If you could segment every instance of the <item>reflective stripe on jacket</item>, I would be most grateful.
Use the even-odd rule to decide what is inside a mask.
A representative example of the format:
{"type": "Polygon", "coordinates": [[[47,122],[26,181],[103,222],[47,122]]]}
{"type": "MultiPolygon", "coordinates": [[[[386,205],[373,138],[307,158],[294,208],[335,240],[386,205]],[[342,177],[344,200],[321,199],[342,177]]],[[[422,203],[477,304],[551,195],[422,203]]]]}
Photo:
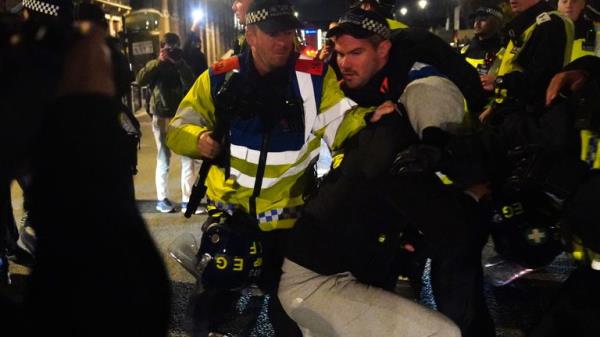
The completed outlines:
{"type": "MultiPolygon", "coordinates": [[[[261,230],[266,231],[293,227],[304,201],[304,189],[307,177],[306,172],[311,169],[319,153],[320,141],[322,137],[333,150],[339,149],[344,140],[353,135],[365,126],[364,116],[373,109],[355,107],[355,103],[349,99],[345,98],[339,87],[335,74],[330,68],[322,65],[321,74],[315,74],[300,68],[298,63],[310,61],[299,59],[296,63],[296,69],[291,76],[291,90],[302,99],[304,114],[304,131],[295,133],[282,130],[282,125],[275,125],[271,132],[272,141],[266,159],[265,171],[263,176],[260,195],[256,199],[256,214],[261,230]]],[[[217,204],[239,207],[249,213],[250,208],[249,201],[252,195],[255,183],[261,147],[256,142],[261,135],[258,131],[262,126],[257,111],[254,116],[248,119],[238,120],[230,124],[230,176],[225,178],[225,169],[216,166],[212,167],[207,178],[207,196],[217,204]]],[[[180,104],[178,111],[170,125],[167,137],[167,144],[175,153],[195,158],[200,157],[196,146],[200,133],[214,129],[215,119],[215,106],[212,86],[223,82],[224,73],[218,73],[212,68],[202,74],[180,104]]],[[[249,72],[246,60],[249,54],[241,54],[239,64],[239,73],[249,72]]],[[[243,83],[250,86],[254,83],[243,83]]]]}
{"type": "MultiPolygon", "coordinates": [[[[552,20],[552,16],[563,21],[566,37],[563,62],[562,66],[566,65],[570,59],[574,35],[574,25],[570,19],[558,12],[554,11],[550,12],[543,12],[539,14],[533,23],[518,36],[510,39],[507,46],[502,53],[500,66],[496,76],[503,76],[512,73],[525,71],[519,62],[519,57],[521,53],[527,46],[529,41],[537,27],[552,20]]],[[[501,103],[508,95],[512,95],[505,88],[496,88],[497,102],[501,103]]]]}

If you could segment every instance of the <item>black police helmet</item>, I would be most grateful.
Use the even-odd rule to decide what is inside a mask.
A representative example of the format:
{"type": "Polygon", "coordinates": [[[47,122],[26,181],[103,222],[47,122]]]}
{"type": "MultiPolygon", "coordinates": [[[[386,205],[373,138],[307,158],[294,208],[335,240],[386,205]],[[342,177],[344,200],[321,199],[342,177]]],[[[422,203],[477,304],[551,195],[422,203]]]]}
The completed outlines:
{"type": "Polygon", "coordinates": [[[105,13],[101,6],[95,3],[87,3],[83,2],[76,5],[74,11],[74,19],[84,21],[90,21],[106,30],[108,27],[108,23],[105,17],[105,13]]]}
{"type": "Polygon", "coordinates": [[[72,0],[22,0],[21,6],[29,11],[30,16],[34,19],[47,20],[57,20],[60,22],[68,24],[72,23],[74,7],[72,0]]]}
{"type": "Polygon", "coordinates": [[[370,4],[374,9],[377,13],[387,18],[393,18],[394,10],[396,6],[396,0],[350,0],[350,7],[351,9],[359,7],[364,4],[370,4]]]}
{"type": "Polygon", "coordinates": [[[560,230],[558,226],[560,218],[560,211],[554,200],[540,190],[534,189],[524,189],[517,193],[513,192],[500,196],[493,210],[491,232],[496,252],[506,259],[512,261],[529,268],[537,268],[549,264],[556,256],[562,252],[562,244],[560,240],[560,230]]]}
{"type": "Polygon", "coordinates": [[[484,6],[477,8],[473,14],[471,15],[473,19],[477,20],[478,19],[483,19],[494,18],[500,21],[501,23],[504,18],[504,15],[502,9],[498,6],[493,5],[495,6],[484,6]]]}
{"type": "Polygon", "coordinates": [[[210,256],[210,260],[202,273],[201,280],[204,287],[208,289],[240,289],[257,281],[260,275],[262,264],[262,246],[259,240],[255,223],[249,220],[247,215],[235,212],[232,216],[225,212],[212,212],[203,229],[204,231],[198,253],[199,262],[204,256],[210,256]]]}

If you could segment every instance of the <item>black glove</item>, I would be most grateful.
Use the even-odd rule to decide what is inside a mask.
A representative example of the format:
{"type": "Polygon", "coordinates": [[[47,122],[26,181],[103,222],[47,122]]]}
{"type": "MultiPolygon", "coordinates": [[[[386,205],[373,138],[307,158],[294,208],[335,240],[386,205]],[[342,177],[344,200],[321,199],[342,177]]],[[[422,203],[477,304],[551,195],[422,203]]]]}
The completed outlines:
{"type": "Polygon", "coordinates": [[[519,191],[539,177],[543,171],[543,165],[540,165],[540,161],[544,156],[543,149],[536,145],[527,145],[523,146],[519,146],[507,152],[507,158],[512,169],[510,175],[506,180],[504,189],[515,192],[519,191]]]}
{"type": "Polygon", "coordinates": [[[442,153],[440,149],[433,146],[421,144],[416,144],[410,146],[405,150],[396,155],[390,173],[394,175],[402,175],[419,173],[432,172],[438,169],[442,159],[442,153]]]}

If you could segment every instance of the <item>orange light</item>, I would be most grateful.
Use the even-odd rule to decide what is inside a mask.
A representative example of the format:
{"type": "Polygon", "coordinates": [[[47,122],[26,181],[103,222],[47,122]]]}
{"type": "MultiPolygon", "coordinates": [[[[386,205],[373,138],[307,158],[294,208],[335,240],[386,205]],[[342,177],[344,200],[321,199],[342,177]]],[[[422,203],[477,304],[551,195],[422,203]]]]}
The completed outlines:
{"type": "Polygon", "coordinates": [[[306,46],[303,50],[302,53],[307,56],[311,58],[315,58],[317,55],[318,51],[314,48],[310,46],[306,46]]]}

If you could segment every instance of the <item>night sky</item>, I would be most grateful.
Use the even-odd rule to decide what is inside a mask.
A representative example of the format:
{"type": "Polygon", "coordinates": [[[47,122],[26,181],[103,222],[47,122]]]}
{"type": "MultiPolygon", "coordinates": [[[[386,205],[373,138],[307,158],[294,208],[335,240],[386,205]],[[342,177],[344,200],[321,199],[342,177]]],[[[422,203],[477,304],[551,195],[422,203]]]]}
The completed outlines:
{"type": "MultiPolygon", "coordinates": [[[[335,21],[348,7],[349,0],[290,0],[300,14],[299,18],[303,21],[315,24],[318,26],[323,25],[331,21],[335,21]]],[[[401,19],[406,22],[413,25],[426,26],[430,24],[442,24],[446,16],[445,4],[458,1],[456,0],[429,0],[429,5],[425,11],[417,9],[417,0],[397,0],[398,5],[397,9],[405,5],[409,12],[407,16],[401,19]]]]}
{"type": "Polygon", "coordinates": [[[300,19],[304,21],[311,21],[325,22],[336,21],[339,16],[341,16],[347,8],[347,0],[290,0],[300,14],[300,19]]]}

